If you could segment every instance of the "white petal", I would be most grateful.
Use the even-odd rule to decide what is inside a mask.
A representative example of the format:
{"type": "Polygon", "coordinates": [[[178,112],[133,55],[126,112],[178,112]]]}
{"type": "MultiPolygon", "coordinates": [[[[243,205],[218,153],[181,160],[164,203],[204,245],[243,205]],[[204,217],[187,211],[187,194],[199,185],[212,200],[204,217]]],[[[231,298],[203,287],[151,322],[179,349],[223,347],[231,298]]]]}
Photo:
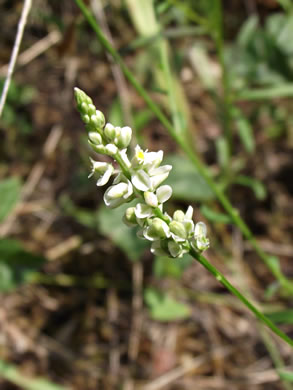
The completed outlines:
{"type": "Polygon", "coordinates": [[[119,153],[123,161],[128,168],[132,165],[131,164],[128,158],[127,153],[127,149],[124,149],[119,152],[119,153]]]}
{"type": "Polygon", "coordinates": [[[207,230],[206,226],[204,222],[199,222],[195,225],[194,236],[195,237],[203,237],[201,236],[205,237],[207,232],[207,230]]]}
{"type": "Polygon", "coordinates": [[[132,184],[128,179],[127,183],[128,187],[127,191],[123,196],[124,199],[126,199],[130,197],[132,195],[133,191],[133,186],[132,184]]]}
{"type": "Polygon", "coordinates": [[[133,174],[131,178],[133,184],[137,189],[145,192],[151,188],[151,182],[150,178],[145,171],[141,170],[139,170],[133,174]]]}
{"type": "Polygon", "coordinates": [[[163,185],[157,189],[156,193],[159,203],[163,203],[165,202],[171,197],[172,193],[172,188],[168,185],[163,185]]]}
{"type": "Polygon", "coordinates": [[[114,156],[117,152],[118,150],[117,146],[116,146],[113,144],[107,144],[105,147],[105,149],[108,155],[109,154],[110,156],[114,156]]]}
{"type": "Polygon", "coordinates": [[[163,174],[168,173],[171,171],[172,167],[171,165],[166,165],[159,167],[151,170],[150,172],[149,170],[149,174],[152,176],[159,175],[163,174]]]}
{"type": "Polygon", "coordinates": [[[135,214],[137,218],[145,218],[150,217],[153,213],[153,211],[151,207],[147,205],[142,203],[138,203],[135,208],[135,214]]]}
{"type": "Polygon", "coordinates": [[[98,186],[102,186],[106,184],[109,180],[114,170],[113,166],[109,164],[108,165],[107,170],[105,172],[98,180],[96,184],[98,186]]]}
{"type": "Polygon", "coordinates": [[[158,206],[158,199],[155,193],[149,191],[145,191],[147,192],[144,192],[144,197],[146,204],[154,208],[158,206]]]}
{"type": "Polygon", "coordinates": [[[168,249],[172,257],[179,257],[181,255],[182,249],[181,245],[173,241],[169,241],[168,244],[168,249]]]}
{"type": "Polygon", "coordinates": [[[189,206],[186,212],[185,217],[186,219],[191,220],[192,220],[193,212],[193,207],[191,206],[189,206]]]}
{"type": "Polygon", "coordinates": [[[169,173],[170,172],[166,172],[166,173],[159,175],[153,176],[150,178],[151,182],[151,189],[154,190],[168,177],[169,173]]]}

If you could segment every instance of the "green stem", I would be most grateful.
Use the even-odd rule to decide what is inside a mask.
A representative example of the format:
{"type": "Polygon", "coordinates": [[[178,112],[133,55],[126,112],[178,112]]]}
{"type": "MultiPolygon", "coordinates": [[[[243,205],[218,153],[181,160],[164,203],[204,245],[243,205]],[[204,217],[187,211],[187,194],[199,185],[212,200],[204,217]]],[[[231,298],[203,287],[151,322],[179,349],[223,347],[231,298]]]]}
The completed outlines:
{"type": "Polygon", "coordinates": [[[197,252],[191,247],[190,254],[201,264],[226,288],[242,302],[257,318],[288,344],[293,347],[293,340],[279,329],[279,328],[255,307],[249,300],[245,298],[246,297],[230,283],[221,272],[216,269],[205,257],[197,252]]]}
{"type": "Polygon", "coordinates": [[[157,117],[166,128],[170,134],[186,154],[196,168],[199,173],[206,181],[222,205],[224,209],[230,216],[235,225],[237,226],[245,237],[251,244],[259,256],[264,262],[282,286],[288,289],[293,293],[293,288],[290,283],[290,281],[286,279],[284,275],[280,278],[280,274],[276,271],[275,267],[271,264],[269,256],[264,252],[257,242],[249,228],[239,215],[238,212],[232,205],[224,193],[213,180],[208,169],[201,161],[193,149],[174,129],[172,125],[156,103],[154,103],[152,99],[146,91],[135,78],[131,71],[127,67],[118,53],[103,34],[96,21],[82,0],[75,0],[76,3],[81,10],[86,19],[96,33],[97,37],[106,50],[111,54],[113,58],[119,65],[127,78],[157,117]]]}

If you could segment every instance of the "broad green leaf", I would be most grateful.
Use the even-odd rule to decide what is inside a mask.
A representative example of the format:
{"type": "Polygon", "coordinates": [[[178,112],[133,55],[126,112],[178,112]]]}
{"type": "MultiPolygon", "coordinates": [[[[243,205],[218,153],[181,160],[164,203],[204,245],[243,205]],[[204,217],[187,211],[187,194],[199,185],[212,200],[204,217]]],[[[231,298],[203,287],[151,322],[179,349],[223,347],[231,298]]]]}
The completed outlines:
{"type": "Polygon", "coordinates": [[[266,316],[272,321],[276,323],[289,324],[293,324],[293,309],[287,309],[289,310],[284,310],[270,313],[266,313],[266,316]]]}
{"type": "Polygon", "coordinates": [[[185,157],[177,155],[169,155],[163,162],[167,164],[171,164],[173,168],[169,175],[168,179],[163,183],[169,185],[173,188],[173,193],[172,198],[177,199],[189,201],[202,200],[209,200],[214,199],[214,195],[206,182],[199,174],[195,169],[194,165],[188,160],[185,157]]]}
{"type": "Polygon", "coordinates": [[[144,251],[149,245],[147,241],[139,239],[136,234],[136,228],[131,228],[123,224],[122,220],[125,210],[131,205],[127,204],[114,209],[110,209],[103,205],[99,208],[97,217],[99,229],[101,233],[110,238],[120,249],[124,251],[127,256],[133,261],[137,261],[140,257],[144,251]]]}
{"type": "Polygon", "coordinates": [[[145,292],[145,300],[150,309],[150,314],[154,320],[163,321],[161,322],[183,319],[190,317],[190,308],[185,304],[177,301],[173,298],[152,288],[148,288],[145,292]]]}
{"type": "Polygon", "coordinates": [[[226,214],[220,213],[215,211],[206,205],[202,205],[200,209],[201,213],[209,220],[213,222],[225,223],[226,224],[231,223],[231,217],[226,214]]]}
{"type": "Polygon", "coordinates": [[[21,386],[22,389],[27,390],[67,390],[63,387],[49,381],[43,378],[37,378],[33,379],[26,376],[21,373],[16,366],[5,362],[2,360],[0,360],[0,376],[7,380],[16,385],[21,386]]]}
{"type": "Polygon", "coordinates": [[[19,179],[15,177],[11,177],[11,178],[1,180],[0,183],[0,223],[6,218],[16,205],[19,199],[21,186],[19,179]]]}
{"type": "Polygon", "coordinates": [[[22,245],[17,240],[7,239],[0,239],[0,291],[8,291],[12,290],[16,288],[23,283],[28,282],[36,270],[38,270],[42,266],[45,261],[43,257],[29,252],[23,249],[22,245]]]}

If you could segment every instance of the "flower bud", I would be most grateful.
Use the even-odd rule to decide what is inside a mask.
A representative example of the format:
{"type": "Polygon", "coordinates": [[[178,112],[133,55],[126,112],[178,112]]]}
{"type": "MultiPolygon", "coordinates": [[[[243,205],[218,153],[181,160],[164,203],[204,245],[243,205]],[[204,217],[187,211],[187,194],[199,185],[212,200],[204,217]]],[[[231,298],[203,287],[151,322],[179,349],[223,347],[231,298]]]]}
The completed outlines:
{"type": "Polygon", "coordinates": [[[144,197],[146,204],[152,207],[156,208],[158,205],[158,199],[156,195],[153,192],[147,191],[145,192],[144,193],[144,197]]]}
{"type": "Polygon", "coordinates": [[[135,213],[135,207],[129,207],[131,208],[127,208],[127,210],[126,210],[123,218],[123,222],[128,226],[135,226],[137,225],[137,221],[135,213]]]}
{"type": "Polygon", "coordinates": [[[107,206],[111,208],[115,208],[124,203],[126,199],[128,199],[132,194],[133,193],[133,189],[132,185],[129,181],[126,183],[122,182],[118,184],[109,187],[106,191],[104,195],[104,201],[106,205],[107,206]]]}
{"type": "Polygon", "coordinates": [[[113,142],[116,136],[116,130],[114,126],[110,123],[107,123],[104,129],[104,133],[106,137],[109,141],[109,142],[113,142]]]}
{"type": "Polygon", "coordinates": [[[102,144],[102,139],[101,135],[97,132],[89,132],[88,137],[91,142],[96,145],[98,145],[102,144]]]}
{"type": "Polygon", "coordinates": [[[115,156],[118,150],[118,148],[113,144],[108,144],[105,146],[106,154],[107,154],[113,157],[115,156]]]}
{"type": "Polygon", "coordinates": [[[185,216],[184,212],[181,210],[176,210],[173,215],[173,219],[176,221],[181,222],[184,220],[185,216]]]}
{"type": "Polygon", "coordinates": [[[166,222],[159,218],[154,218],[149,220],[150,226],[146,228],[145,228],[143,233],[145,238],[151,241],[159,240],[165,238],[170,237],[170,231],[168,226],[166,222]]]}
{"type": "MultiPolygon", "coordinates": [[[[179,239],[184,241],[187,237],[186,230],[183,223],[176,221],[172,221],[169,225],[170,231],[178,237],[179,239]]],[[[176,238],[175,240],[177,241],[176,238]]]]}
{"type": "Polygon", "coordinates": [[[103,128],[105,124],[105,120],[104,116],[101,111],[95,110],[95,113],[91,115],[90,120],[90,122],[91,126],[97,129],[103,129],[103,128]]]}
{"type": "Polygon", "coordinates": [[[122,149],[127,148],[131,140],[132,134],[132,129],[129,127],[127,126],[122,128],[118,127],[116,129],[116,138],[115,143],[119,149],[122,149]]]}
{"type": "Polygon", "coordinates": [[[178,257],[182,257],[183,253],[182,246],[178,243],[174,241],[169,241],[168,244],[168,249],[171,256],[175,258],[178,257]]]}

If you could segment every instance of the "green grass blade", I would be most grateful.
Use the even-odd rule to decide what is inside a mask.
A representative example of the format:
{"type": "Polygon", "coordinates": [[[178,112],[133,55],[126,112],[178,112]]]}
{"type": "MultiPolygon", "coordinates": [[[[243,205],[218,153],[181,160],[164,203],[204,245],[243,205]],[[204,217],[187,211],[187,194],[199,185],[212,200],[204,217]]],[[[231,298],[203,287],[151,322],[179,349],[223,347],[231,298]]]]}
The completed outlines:
{"type": "Polygon", "coordinates": [[[22,389],[27,390],[66,390],[66,388],[53,383],[43,378],[32,379],[25,376],[17,369],[17,367],[11,364],[7,363],[0,359],[0,376],[10,382],[21,387],[22,389]]]}

